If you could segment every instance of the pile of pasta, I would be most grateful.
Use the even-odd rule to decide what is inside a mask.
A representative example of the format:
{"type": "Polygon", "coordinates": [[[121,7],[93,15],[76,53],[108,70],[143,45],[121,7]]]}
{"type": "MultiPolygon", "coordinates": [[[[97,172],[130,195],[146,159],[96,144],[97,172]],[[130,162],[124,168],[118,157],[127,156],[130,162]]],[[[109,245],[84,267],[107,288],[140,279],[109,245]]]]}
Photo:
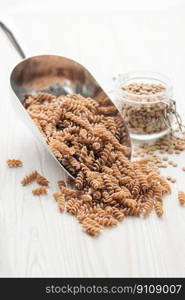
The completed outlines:
{"type": "Polygon", "coordinates": [[[159,217],[163,215],[163,196],[170,192],[170,186],[153,165],[148,164],[146,160],[134,161],[129,161],[130,149],[128,143],[125,125],[114,107],[108,104],[106,99],[99,101],[89,98],[85,98],[80,95],[74,94],[58,96],[41,93],[37,95],[26,95],[24,105],[29,114],[44,137],[50,148],[56,157],[75,178],[74,187],[68,187],[60,183],[60,192],[55,193],[54,196],[61,211],[65,210],[76,217],[88,234],[95,236],[100,234],[103,228],[116,225],[123,220],[125,216],[147,216],[154,209],[159,217]]]}

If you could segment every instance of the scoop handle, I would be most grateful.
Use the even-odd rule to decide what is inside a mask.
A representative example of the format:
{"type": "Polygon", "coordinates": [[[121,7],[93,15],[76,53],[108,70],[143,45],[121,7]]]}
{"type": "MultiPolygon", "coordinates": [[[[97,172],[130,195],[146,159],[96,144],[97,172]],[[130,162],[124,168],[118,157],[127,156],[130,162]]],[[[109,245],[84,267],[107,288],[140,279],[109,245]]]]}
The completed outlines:
{"type": "Polygon", "coordinates": [[[19,44],[11,30],[2,22],[0,22],[0,26],[1,28],[4,32],[12,44],[13,46],[19,54],[23,60],[24,58],[25,60],[26,56],[24,52],[19,44]]]}

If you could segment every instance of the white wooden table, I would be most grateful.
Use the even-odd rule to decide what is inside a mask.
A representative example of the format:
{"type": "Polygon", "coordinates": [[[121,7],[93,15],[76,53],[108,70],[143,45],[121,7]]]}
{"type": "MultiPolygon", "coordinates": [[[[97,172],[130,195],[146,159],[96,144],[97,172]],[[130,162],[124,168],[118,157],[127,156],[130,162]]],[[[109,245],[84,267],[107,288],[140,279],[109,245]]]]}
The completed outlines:
{"type": "MultiPolygon", "coordinates": [[[[80,226],[74,218],[66,214],[60,214],[51,195],[57,189],[56,182],[63,177],[63,172],[57,164],[34,138],[24,124],[19,120],[10,103],[9,75],[12,68],[20,59],[4,35],[0,30],[0,213],[0,276],[18,276],[95,277],[136,277],[185,276],[185,209],[179,206],[176,195],[177,190],[185,188],[185,175],[180,171],[181,166],[185,166],[185,154],[173,158],[179,165],[178,169],[171,167],[163,171],[164,176],[168,174],[177,178],[177,182],[174,186],[172,195],[165,198],[165,216],[160,220],[153,214],[147,219],[128,218],[116,228],[107,230],[98,238],[92,238],[83,233],[80,226]],[[51,182],[49,196],[37,198],[32,196],[31,191],[32,187],[21,187],[20,180],[28,172],[35,169],[44,174],[51,182]],[[17,169],[8,169],[5,160],[12,157],[23,159],[24,167],[17,169]]],[[[174,86],[174,96],[178,103],[178,107],[183,117],[185,109],[184,105],[185,93],[185,40],[184,36],[185,24],[185,6],[182,1],[176,1],[176,7],[173,2],[168,0],[165,5],[161,6],[160,1],[155,1],[156,5],[152,4],[153,9],[141,3],[147,2],[139,1],[141,6],[136,5],[136,11],[130,6],[130,1],[124,1],[128,5],[113,6],[113,1],[107,1],[108,5],[104,7],[96,2],[92,9],[88,5],[75,7],[69,4],[65,6],[64,1],[26,1],[7,1],[7,7],[1,7],[0,13],[4,20],[9,20],[11,24],[15,24],[15,30],[26,51],[27,56],[42,54],[56,54],[73,58],[86,66],[94,75],[100,83],[108,92],[112,87],[112,76],[132,70],[151,70],[163,73],[170,77],[174,86]],[[53,2],[55,7],[50,8],[53,2]]]]}

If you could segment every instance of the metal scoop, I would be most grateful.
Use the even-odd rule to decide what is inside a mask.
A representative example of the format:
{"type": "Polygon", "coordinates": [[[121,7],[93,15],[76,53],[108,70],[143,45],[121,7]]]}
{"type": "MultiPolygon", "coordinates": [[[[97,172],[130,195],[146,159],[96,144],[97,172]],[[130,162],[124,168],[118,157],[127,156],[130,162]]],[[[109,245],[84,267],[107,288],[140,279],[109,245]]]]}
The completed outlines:
{"type": "MultiPolygon", "coordinates": [[[[39,139],[54,158],[69,176],[74,177],[55,157],[26,110],[23,105],[24,101],[24,94],[36,94],[40,91],[56,95],[63,95],[75,93],[80,94],[85,97],[90,97],[98,101],[106,98],[106,105],[109,106],[111,105],[115,107],[114,116],[118,116],[122,118],[120,113],[106,93],[103,90],[90,73],[80,64],[72,60],[62,56],[46,55],[37,56],[24,59],[25,55],[12,33],[4,24],[0,22],[0,26],[4,31],[18,52],[24,60],[15,66],[10,77],[10,84],[13,91],[12,103],[19,113],[21,118],[24,118],[24,120],[32,131],[34,135],[38,137],[39,139]]],[[[121,143],[131,148],[131,144],[129,134],[123,119],[123,129],[121,143]]],[[[128,157],[130,160],[131,153],[129,153],[128,157]]]]}

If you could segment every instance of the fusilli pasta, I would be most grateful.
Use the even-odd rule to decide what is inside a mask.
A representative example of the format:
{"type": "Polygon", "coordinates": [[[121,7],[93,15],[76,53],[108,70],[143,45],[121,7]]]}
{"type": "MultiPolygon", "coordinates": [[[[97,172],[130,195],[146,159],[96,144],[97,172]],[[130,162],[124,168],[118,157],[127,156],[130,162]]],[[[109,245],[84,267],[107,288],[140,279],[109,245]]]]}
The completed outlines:
{"type": "Polygon", "coordinates": [[[33,195],[35,195],[39,196],[45,194],[47,194],[47,188],[44,186],[42,186],[37,188],[33,190],[32,191],[33,195]]]}
{"type": "Polygon", "coordinates": [[[7,162],[8,167],[12,168],[15,167],[21,167],[23,164],[21,160],[15,159],[9,159],[5,162],[7,162]]]}
{"type": "Polygon", "coordinates": [[[59,161],[76,179],[74,189],[66,187],[63,181],[58,182],[60,192],[53,195],[56,200],[61,211],[65,209],[70,214],[76,216],[86,232],[91,235],[95,236],[99,235],[104,227],[116,225],[127,216],[147,216],[154,208],[158,216],[162,216],[162,201],[165,194],[170,193],[170,188],[166,180],[159,175],[157,169],[146,160],[131,162],[128,158],[130,154],[124,123],[108,99],[97,98],[96,100],[75,94],[71,95],[52,96],[47,94],[39,94],[35,96],[26,96],[25,106],[31,116],[40,130],[53,153],[59,161]]]}
{"type": "Polygon", "coordinates": [[[24,186],[29,184],[36,180],[38,172],[37,174],[37,171],[33,171],[33,172],[27,175],[22,179],[21,184],[24,186]]]}

